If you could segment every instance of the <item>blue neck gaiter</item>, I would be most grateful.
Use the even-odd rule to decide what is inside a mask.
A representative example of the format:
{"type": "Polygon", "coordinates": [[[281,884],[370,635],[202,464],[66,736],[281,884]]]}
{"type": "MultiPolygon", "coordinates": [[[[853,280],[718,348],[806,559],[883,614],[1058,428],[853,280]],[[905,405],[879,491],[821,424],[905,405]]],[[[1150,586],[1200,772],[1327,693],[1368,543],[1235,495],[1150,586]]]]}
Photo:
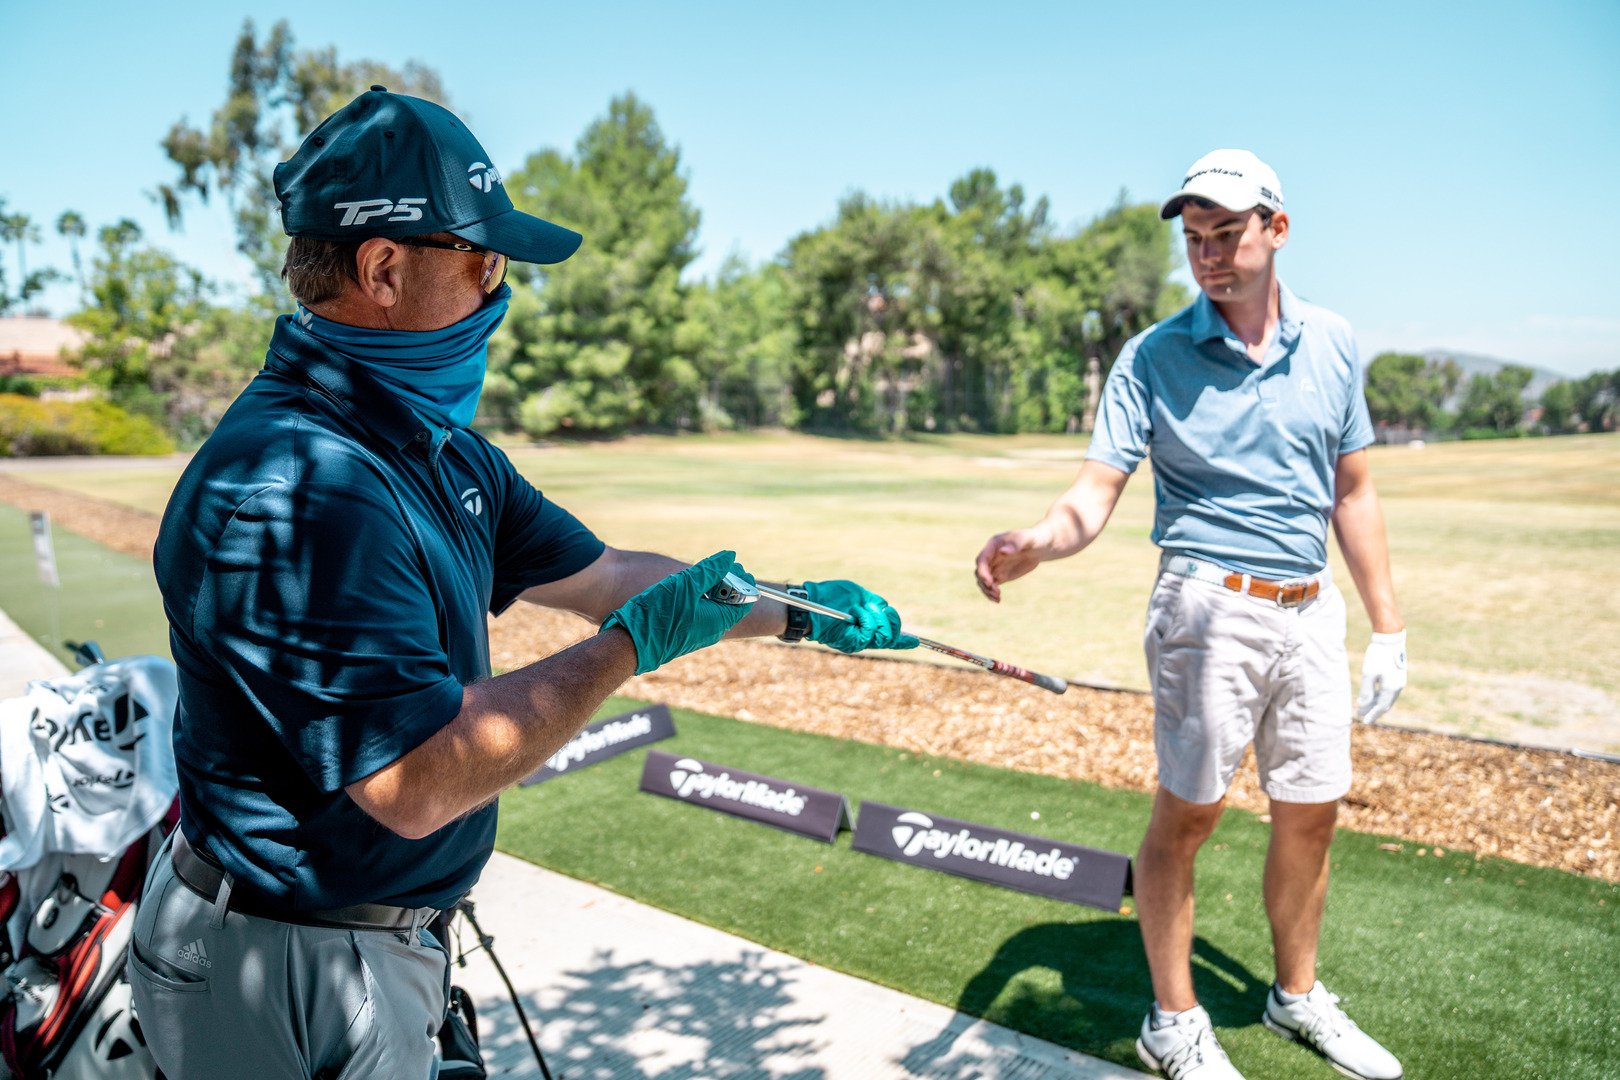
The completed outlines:
{"type": "Polygon", "coordinates": [[[488,341],[508,310],[512,289],[504,284],[479,310],[452,325],[433,331],[401,331],[361,328],[325,319],[300,306],[295,317],[298,324],[326,346],[358,364],[425,419],[445,427],[467,428],[475,416],[486,372],[488,341]]]}

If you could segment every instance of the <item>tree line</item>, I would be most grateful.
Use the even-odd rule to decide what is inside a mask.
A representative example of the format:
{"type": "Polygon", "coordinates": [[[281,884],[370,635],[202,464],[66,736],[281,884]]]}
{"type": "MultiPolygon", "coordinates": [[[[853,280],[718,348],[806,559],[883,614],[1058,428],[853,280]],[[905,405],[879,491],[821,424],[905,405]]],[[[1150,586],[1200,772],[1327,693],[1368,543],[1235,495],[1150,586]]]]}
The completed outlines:
{"type": "MultiPolygon", "coordinates": [[[[1052,432],[1087,430],[1101,379],[1127,339],[1186,304],[1187,290],[1170,279],[1176,246],[1155,205],[1120,200],[1081,228],[1055,225],[1047,201],[981,167],[968,171],[932,202],[887,201],[854,191],[839,202],[831,220],[798,233],[775,258],[756,266],[732,257],[711,278],[691,279],[702,215],[691,202],[679,148],[664,135],[649,103],[625,93],[566,150],[539,149],[504,179],[516,206],[582,231],[587,241],[572,259],[555,267],[512,266],[512,306],[492,345],[479,426],[537,437],[773,427],[870,435],[927,431],[1052,432]]],[[[176,172],[152,194],[176,226],[199,200],[224,200],[255,283],[247,295],[230,297],[155,245],[128,219],[99,227],[86,268],[79,250],[91,233],[81,214],[64,211],[56,226],[70,241],[81,308],[68,319],[88,335],[80,365],[113,403],[156,423],[184,445],[200,441],[261,364],[272,318],[292,307],[277,274],[285,250],[269,174],[319,121],[372,82],[451,105],[437,74],[425,66],[339,60],[334,49],[299,49],[284,21],[261,37],[249,21],[233,47],[227,97],[203,127],[176,121],[160,141],[176,172]]],[[[1525,414],[1507,403],[1521,368],[1459,384],[1461,372],[1414,356],[1384,353],[1369,366],[1368,402],[1380,423],[1427,431],[1516,431],[1525,414]]],[[[1608,430],[1616,424],[1613,378],[1599,386],[1556,384],[1538,419],[1545,430],[1608,430]]],[[[40,228],[0,202],[0,237],[17,249],[18,286],[10,289],[0,265],[0,307],[25,310],[47,285],[68,275],[25,265],[40,228]]]]}
{"type": "Polygon", "coordinates": [[[1536,434],[1551,435],[1613,431],[1620,426],[1620,369],[1549,383],[1538,396],[1528,393],[1536,373],[1523,365],[1506,364],[1493,373],[1476,373],[1464,380],[1462,368],[1453,360],[1391,351],[1377,355],[1368,366],[1365,391],[1372,420],[1385,432],[1408,437],[1491,438],[1536,434]]]}

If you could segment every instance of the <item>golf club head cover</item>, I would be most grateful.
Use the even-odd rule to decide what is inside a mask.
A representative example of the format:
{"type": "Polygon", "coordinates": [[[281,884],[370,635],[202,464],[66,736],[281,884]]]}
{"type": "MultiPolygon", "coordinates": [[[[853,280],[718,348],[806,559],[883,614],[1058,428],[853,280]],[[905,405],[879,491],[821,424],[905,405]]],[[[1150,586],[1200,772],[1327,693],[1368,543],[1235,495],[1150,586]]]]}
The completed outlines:
{"type": "Polygon", "coordinates": [[[806,581],[803,586],[812,602],[849,614],[852,621],[845,622],[814,612],[810,613],[809,638],[845,653],[853,653],[868,649],[909,649],[918,647],[918,638],[901,632],[901,615],[882,597],[851,580],[806,581]]]}
{"type": "Polygon", "coordinates": [[[731,573],[753,585],[753,579],[735,560],[734,551],[720,551],[696,564],[664,578],[631,598],[607,617],[600,626],[603,632],[615,626],[623,628],[631,637],[637,654],[637,675],[653,671],[669,661],[714,643],[753,609],[749,604],[724,604],[705,595],[731,573]]]}

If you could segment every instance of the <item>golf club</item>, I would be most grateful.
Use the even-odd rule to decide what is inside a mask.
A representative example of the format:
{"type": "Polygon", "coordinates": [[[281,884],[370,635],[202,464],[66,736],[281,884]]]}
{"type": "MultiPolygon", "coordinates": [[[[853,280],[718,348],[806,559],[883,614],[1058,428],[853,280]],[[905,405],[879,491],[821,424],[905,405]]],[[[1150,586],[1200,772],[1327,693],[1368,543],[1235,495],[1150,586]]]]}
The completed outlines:
{"type": "MultiPolygon", "coordinates": [[[[917,637],[921,646],[964,661],[996,674],[1016,679],[1042,688],[1056,694],[1065,693],[1067,683],[1054,676],[1029,671],[1023,668],[966,651],[928,638],[917,637]]],[[[853,621],[849,614],[780,591],[763,585],[756,585],[757,594],[767,596],[786,604],[842,621],[853,621]]]]}

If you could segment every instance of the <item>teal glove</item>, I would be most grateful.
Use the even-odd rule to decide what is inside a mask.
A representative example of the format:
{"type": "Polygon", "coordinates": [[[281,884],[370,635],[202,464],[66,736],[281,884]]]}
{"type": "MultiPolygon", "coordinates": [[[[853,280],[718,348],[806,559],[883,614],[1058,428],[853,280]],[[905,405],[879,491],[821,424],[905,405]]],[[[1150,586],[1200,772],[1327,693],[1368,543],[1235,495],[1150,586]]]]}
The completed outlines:
{"type": "Polygon", "coordinates": [[[748,604],[724,604],[704,596],[730,572],[752,584],[754,579],[735,561],[735,551],[721,551],[686,569],[663,578],[626,602],[602,621],[602,631],[618,626],[630,635],[637,654],[636,675],[645,674],[680,656],[715,643],[751,610],[748,604]]]}
{"type": "Polygon", "coordinates": [[[919,646],[916,636],[901,633],[901,616],[885,599],[850,580],[830,580],[817,582],[805,582],[803,586],[811,601],[849,614],[854,621],[844,622],[811,611],[808,638],[846,653],[853,653],[872,648],[893,649],[911,649],[919,646]]]}

